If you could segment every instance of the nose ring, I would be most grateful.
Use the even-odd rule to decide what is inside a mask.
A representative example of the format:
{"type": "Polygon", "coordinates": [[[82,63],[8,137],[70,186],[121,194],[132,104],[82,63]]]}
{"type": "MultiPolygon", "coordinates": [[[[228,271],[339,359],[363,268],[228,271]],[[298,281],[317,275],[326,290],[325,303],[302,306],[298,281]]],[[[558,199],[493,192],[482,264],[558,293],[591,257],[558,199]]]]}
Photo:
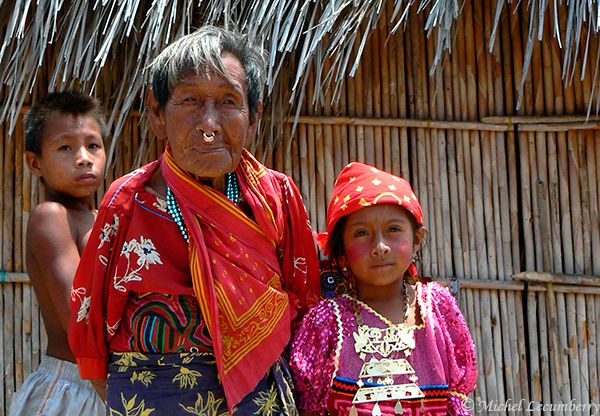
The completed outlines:
{"type": "Polygon", "coordinates": [[[206,143],[212,143],[215,139],[215,134],[213,133],[209,134],[211,135],[206,134],[206,132],[203,132],[203,141],[206,143]]]}
{"type": "Polygon", "coordinates": [[[203,137],[202,135],[202,140],[206,143],[213,143],[216,137],[214,132],[208,134],[200,128],[198,128],[195,130],[199,132],[202,131],[203,137]]]}

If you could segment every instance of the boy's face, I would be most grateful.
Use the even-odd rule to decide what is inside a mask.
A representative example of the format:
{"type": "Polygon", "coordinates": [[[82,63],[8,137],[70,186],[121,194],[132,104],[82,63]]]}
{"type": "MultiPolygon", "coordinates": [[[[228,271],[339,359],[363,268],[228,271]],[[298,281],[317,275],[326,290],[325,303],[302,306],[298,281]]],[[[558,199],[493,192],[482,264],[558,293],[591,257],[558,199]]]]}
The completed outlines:
{"type": "Polygon", "coordinates": [[[89,115],[76,115],[54,112],[44,126],[40,148],[40,154],[36,155],[32,152],[26,152],[26,156],[29,167],[33,174],[43,178],[46,191],[52,194],[62,194],[77,198],[84,198],[94,193],[101,183],[106,161],[105,151],[100,128],[94,117],[89,115]]]}

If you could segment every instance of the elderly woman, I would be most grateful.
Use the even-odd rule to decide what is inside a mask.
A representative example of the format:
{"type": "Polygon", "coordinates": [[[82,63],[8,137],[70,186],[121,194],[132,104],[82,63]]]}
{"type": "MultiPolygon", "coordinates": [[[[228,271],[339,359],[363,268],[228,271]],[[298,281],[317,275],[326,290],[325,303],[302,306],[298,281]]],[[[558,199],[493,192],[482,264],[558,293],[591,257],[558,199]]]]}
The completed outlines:
{"type": "Polygon", "coordinates": [[[262,165],[244,148],[254,139],[262,111],[263,53],[240,35],[217,27],[204,27],[168,46],[151,64],[152,89],[147,102],[152,129],[168,143],[161,158],[115,181],[105,196],[74,281],[71,297],[72,320],[69,339],[83,379],[107,380],[106,402],[110,415],[186,414],[219,415],[235,412],[240,415],[295,414],[288,369],[283,353],[290,339],[292,322],[297,320],[319,297],[318,261],[307,214],[298,191],[291,179],[262,165]]]}

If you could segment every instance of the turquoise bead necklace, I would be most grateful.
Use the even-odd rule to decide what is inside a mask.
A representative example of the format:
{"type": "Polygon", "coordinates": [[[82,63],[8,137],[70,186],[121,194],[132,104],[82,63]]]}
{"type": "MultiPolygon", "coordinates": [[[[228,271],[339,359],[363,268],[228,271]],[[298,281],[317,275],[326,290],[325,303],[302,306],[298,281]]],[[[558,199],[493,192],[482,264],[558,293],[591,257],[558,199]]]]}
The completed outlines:
{"type": "MultiPolygon", "coordinates": [[[[183,220],[183,216],[180,208],[169,186],[167,184],[166,191],[166,200],[167,210],[177,225],[185,241],[189,243],[189,236],[187,232],[187,229],[183,220]]],[[[238,206],[240,193],[236,172],[226,173],[226,197],[238,206]]]]}

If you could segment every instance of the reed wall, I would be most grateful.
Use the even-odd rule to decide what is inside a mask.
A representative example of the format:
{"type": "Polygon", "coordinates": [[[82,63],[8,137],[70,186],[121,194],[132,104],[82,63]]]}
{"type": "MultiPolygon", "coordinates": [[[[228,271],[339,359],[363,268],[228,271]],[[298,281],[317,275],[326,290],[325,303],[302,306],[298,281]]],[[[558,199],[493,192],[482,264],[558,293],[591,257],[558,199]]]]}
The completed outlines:
{"type": "MultiPolygon", "coordinates": [[[[276,143],[256,145],[255,153],[267,164],[292,176],[300,186],[314,229],[325,230],[325,209],[337,174],[348,161],[361,160],[409,178],[423,206],[429,237],[422,254],[422,272],[457,288],[457,297],[473,333],[479,366],[479,382],[473,397],[479,414],[591,414],[584,411],[524,411],[530,403],[554,404],[563,403],[599,404],[600,351],[600,132],[597,118],[585,121],[595,68],[589,64],[568,83],[561,79],[561,52],[550,31],[554,21],[545,21],[544,43],[535,43],[522,106],[516,109],[516,98],[521,78],[528,20],[523,7],[513,14],[512,6],[503,11],[492,55],[487,51],[495,7],[481,7],[479,1],[467,0],[459,18],[451,55],[446,55],[438,73],[429,76],[436,40],[426,38],[423,14],[412,14],[404,31],[388,37],[392,3],[388,2],[386,12],[368,41],[357,74],[344,82],[339,102],[331,104],[329,91],[314,91],[309,80],[300,117],[288,119],[276,143]],[[492,412],[482,409],[482,402],[503,404],[509,401],[523,404],[520,409],[492,412]],[[547,273],[543,280],[531,272],[547,273]]],[[[37,365],[45,343],[42,323],[31,286],[26,281],[24,258],[24,235],[29,213],[44,194],[39,184],[23,166],[23,136],[21,121],[11,137],[3,125],[0,154],[3,189],[0,207],[2,272],[0,367],[5,375],[0,390],[0,414],[7,409],[14,391],[37,365]]],[[[143,135],[138,116],[133,113],[117,144],[114,163],[108,169],[107,182],[158,156],[163,145],[143,135]]],[[[591,36],[588,61],[597,63],[598,40],[591,36]]]]}

